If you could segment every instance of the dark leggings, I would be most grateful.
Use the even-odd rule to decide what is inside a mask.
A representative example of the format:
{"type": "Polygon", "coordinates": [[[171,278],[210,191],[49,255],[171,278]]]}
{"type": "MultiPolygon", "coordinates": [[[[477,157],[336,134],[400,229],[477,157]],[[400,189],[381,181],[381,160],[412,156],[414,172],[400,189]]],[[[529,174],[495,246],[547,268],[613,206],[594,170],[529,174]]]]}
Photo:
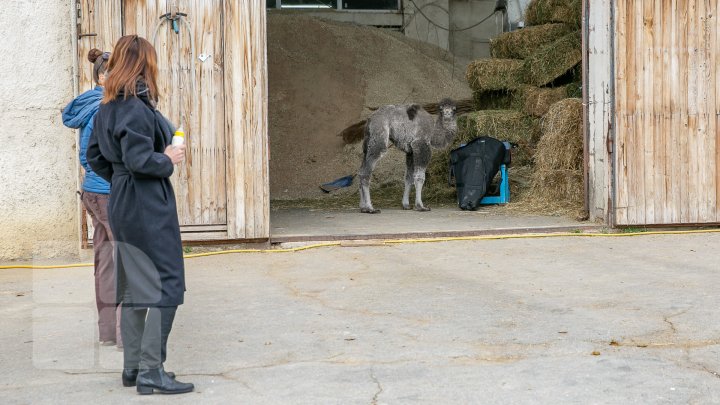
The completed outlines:
{"type": "Polygon", "coordinates": [[[154,307],[150,308],[130,307],[122,307],[121,330],[124,347],[124,368],[137,369],[156,369],[161,368],[167,357],[167,343],[177,309],[177,305],[172,307],[154,307]]]}

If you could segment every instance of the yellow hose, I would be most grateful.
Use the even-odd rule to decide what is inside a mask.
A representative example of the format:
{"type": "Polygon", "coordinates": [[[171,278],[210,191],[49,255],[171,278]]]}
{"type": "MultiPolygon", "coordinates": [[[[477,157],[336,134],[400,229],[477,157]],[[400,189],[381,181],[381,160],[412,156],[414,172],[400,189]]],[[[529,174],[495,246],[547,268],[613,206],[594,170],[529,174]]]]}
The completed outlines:
{"type": "MultiPolygon", "coordinates": [[[[659,235],[678,235],[720,233],[720,229],[710,229],[706,230],[666,231],[635,232],[631,233],[559,233],[537,234],[498,235],[452,237],[413,239],[382,240],[378,243],[389,245],[417,243],[430,243],[460,241],[472,241],[518,239],[532,239],[566,237],[625,237],[659,235]]],[[[291,253],[320,248],[342,246],[343,242],[330,242],[285,249],[240,249],[184,255],[185,259],[231,254],[254,253],[291,253]]],[[[56,269],[86,267],[93,267],[94,263],[76,263],[78,264],[55,265],[44,266],[40,265],[18,265],[0,266],[0,270],[5,269],[56,269]]]]}

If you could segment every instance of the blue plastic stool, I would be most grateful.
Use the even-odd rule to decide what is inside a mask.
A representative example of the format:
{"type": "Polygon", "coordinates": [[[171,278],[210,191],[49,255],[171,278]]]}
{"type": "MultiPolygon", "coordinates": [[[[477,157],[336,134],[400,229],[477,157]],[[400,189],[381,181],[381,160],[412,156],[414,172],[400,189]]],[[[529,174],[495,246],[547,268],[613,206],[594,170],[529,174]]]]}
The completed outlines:
{"type": "Polygon", "coordinates": [[[509,202],[510,196],[510,186],[506,164],[502,164],[500,168],[501,179],[500,190],[500,196],[485,196],[480,202],[481,205],[506,204],[509,202]]]}

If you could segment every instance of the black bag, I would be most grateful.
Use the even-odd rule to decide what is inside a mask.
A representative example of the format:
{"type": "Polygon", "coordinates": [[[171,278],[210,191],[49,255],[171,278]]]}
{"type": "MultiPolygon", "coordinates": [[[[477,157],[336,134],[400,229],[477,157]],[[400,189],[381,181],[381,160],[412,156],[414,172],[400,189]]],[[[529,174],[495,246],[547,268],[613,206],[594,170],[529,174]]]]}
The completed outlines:
{"type": "Polygon", "coordinates": [[[462,210],[476,210],[479,206],[482,199],[488,192],[494,179],[503,163],[510,164],[510,151],[506,144],[494,138],[484,136],[477,138],[465,145],[450,151],[450,177],[455,177],[458,205],[462,210]]]}

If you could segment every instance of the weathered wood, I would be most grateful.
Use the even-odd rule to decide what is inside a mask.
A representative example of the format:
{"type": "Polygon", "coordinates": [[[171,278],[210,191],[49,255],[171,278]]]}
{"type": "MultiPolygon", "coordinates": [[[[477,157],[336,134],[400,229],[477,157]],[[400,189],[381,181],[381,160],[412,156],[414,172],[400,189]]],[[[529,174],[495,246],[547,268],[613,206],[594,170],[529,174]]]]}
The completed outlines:
{"type": "MultiPolygon", "coordinates": [[[[627,133],[628,129],[628,119],[625,113],[627,102],[627,93],[628,89],[626,77],[627,73],[626,64],[621,62],[616,64],[615,81],[615,91],[616,109],[618,112],[616,119],[617,132],[627,133]]],[[[621,54],[625,54],[627,48],[626,44],[627,40],[625,13],[618,13],[615,31],[615,38],[614,49],[621,54]]],[[[627,177],[627,166],[628,162],[626,152],[625,137],[620,137],[616,144],[615,168],[619,178],[623,179],[627,177]]],[[[616,200],[615,216],[622,222],[627,222],[627,212],[628,196],[625,188],[618,188],[616,200]]],[[[617,7],[622,8],[626,7],[627,3],[625,0],[619,0],[617,7]]]]}
{"type": "Polygon", "coordinates": [[[249,0],[241,2],[224,2],[225,40],[225,93],[235,95],[226,102],[226,125],[228,153],[228,173],[227,186],[229,203],[227,207],[228,233],[231,239],[269,238],[269,187],[268,164],[267,112],[266,20],[265,2],[261,0],[249,0]]]}
{"type": "Polygon", "coordinates": [[[87,59],[88,53],[92,48],[97,48],[103,51],[111,51],[114,44],[122,35],[121,6],[121,0],[80,0],[80,18],[78,19],[79,27],[78,35],[96,34],[96,36],[84,36],[78,39],[79,77],[80,93],[89,90],[95,86],[92,73],[93,67],[87,59]]]}
{"type": "Polygon", "coordinates": [[[633,80],[636,84],[635,104],[632,113],[635,117],[634,137],[632,141],[633,149],[630,150],[629,159],[633,160],[635,171],[629,173],[628,180],[632,186],[628,192],[631,198],[628,224],[636,224],[645,222],[645,203],[644,140],[643,135],[645,131],[644,124],[645,124],[642,100],[646,100],[645,91],[644,65],[643,32],[644,20],[643,16],[644,10],[642,1],[632,2],[635,6],[631,16],[633,20],[634,35],[633,42],[627,47],[633,50],[635,69],[629,80],[633,80]]]}
{"type": "Polygon", "coordinates": [[[616,164],[616,220],[619,225],[650,224],[714,223],[720,219],[717,204],[720,199],[720,152],[717,144],[718,118],[720,91],[717,75],[720,58],[718,47],[718,0],[670,0],[661,2],[649,0],[616,0],[615,5],[615,105],[618,128],[616,164]]]}
{"type": "MultiPolygon", "coordinates": [[[[713,86],[715,97],[714,99],[715,103],[709,111],[714,114],[714,119],[711,115],[710,119],[715,122],[715,154],[714,158],[715,164],[715,174],[716,194],[715,198],[716,204],[720,203],[720,146],[717,131],[720,131],[720,80],[717,76],[720,71],[718,67],[720,63],[720,49],[717,48],[720,46],[720,19],[717,15],[720,10],[720,5],[715,1],[713,14],[715,22],[714,27],[710,26],[714,32],[715,44],[712,48],[714,53],[711,63],[713,67],[713,86]]],[[[720,222],[720,208],[716,212],[716,221],[720,222]]]]}
{"type": "Polygon", "coordinates": [[[664,186],[665,160],[665,150],[663,120],[663,90],[665,85],[664,70],[665,65],[663,60],[664,46],[663,40],[665,28],[663,18],[662,2],[653,1],[653,35],[651,46],[653,91],[652,102],[652,133],[654,150],[652,175],[653,179],[653,196],[652,201],[654,216],[650,220],[654,223],[663,223],[663,205],[667,198],[664,186]]]}
{"type": "Polygon", "coordinates": [[[181,232],[227,232],[227,225],[191,225],[189,226],[181,226],[181,232]]]}
{"type": "Polygon", "coordinates": [[[706,11],[706,0],[698,0],[697,5],[697,63],[697,74],[696,78],[698,127],[697,132],[697,158],[695,164],[697,179],[698,222],[707,222],[712,208],[708,206],[708,190],[714,190],[714,184],[710,181],[715,175],[709,176],[709,163],[707,157],[709,147],[708,136],[708,124],[707,113],[708,101],[707,90],[710,77],[709,58],[709,32],[707,28],[708,18],[706,11]]]}
{"type": "MultiPolygon", "coordinates": [[[[96,84],[93,78],[93,66],[88,59],[88,54],[91,49],[97,48],[103,51],[111,51],[114,44],[122,34],[121,9],[122,5],[120,0],[79,0],[78,37],[78,80],[79,92],[81,93],[94,88],[96,84]],[[94,36],[84,36],[88,34],[97,34],[94,36]]],[[[84,248],[88,247],[88,241],[92,239],[94,231],[92,221],[84,207],[80,209],[82,214],[81,222],[82,242],[84,248]]],[[[78,174],[81,184],[84,173],[82,168],[78,166],[78,174]]],[[[82,204],[78,198],[78,203],[82,204]]]]}
{"type": "Polygon", "coordinates": [[[592,221],[609,221],[609,200],[611,193],[611,180],[612,156],[608,150],[608,139],[613,136],[611,109],[611,98],[613,83],[611,76],[611,58],[613,45],[611,41],[611,32],[613,28],[610,24],[611,8],[611,2],[585,1],[586,13],[585,30],[586,36],[584,50],[585,66],[588,67],[583,76],[586,101],[587,145],[586,149],[588,178],[588,211],[592,221]]]}
{"type": "Polygon", "coordinates": [[[227,223],[226,208],[228,197],[226,193],[226,139],[225,128],[224,47],[224,31],[223,0],[126,0],[124,12],[126,33],[142,35],[152,42],[162,14],[175,11],[188,14],[189,31],[183,21],[179,21],[179,33],[174,32],[172,24],[166,21],[160,26],[155,39],[158,61],[161,97],[159,108],[173,122],[184,127],[186,135],[187,153],[185,162],[177,167],[173,179],[181,225],[223,225],[227,223]],[[199,58],[201,54],[208,57],[203,61],[199,58]],[[194,56],[192,50],[193,39],[195,47],[194,56]]]}

